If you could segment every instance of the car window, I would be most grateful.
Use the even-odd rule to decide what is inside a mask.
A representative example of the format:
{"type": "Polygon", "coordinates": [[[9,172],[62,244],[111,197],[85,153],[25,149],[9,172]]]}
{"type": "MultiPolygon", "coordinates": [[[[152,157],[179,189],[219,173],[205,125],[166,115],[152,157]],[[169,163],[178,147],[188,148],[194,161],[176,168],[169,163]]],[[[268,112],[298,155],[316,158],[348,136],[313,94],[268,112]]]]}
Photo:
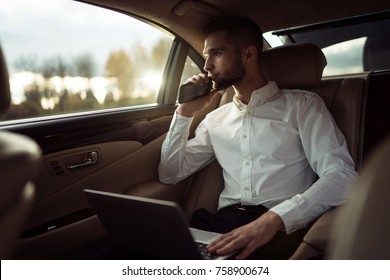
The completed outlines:
{"type": "Polygon", "coordinates": [[[363,37],[356,39],[350,40],[339,43],[323,48],[322,50],[327,59],[327,67],[324,68],[323,76],[331,76],[338,75],[349,74],[364,73],[363,59],[364,51],[364,46],[367,40],[367,37],[363,37]]]}
{"type": "Polygon", "coordinates": [[[265,33],[264,37],[272,47],[283,44],[302,43],[313,43],[319,46],[325,54],[328,63],[324,70],[324,76],[328,76],[363,73],[374,70],[390,69],[390,28],[390,16],[388,12],[383,13],[373,14],[333,22],[321,23],[317,25],[300,27],[265,33]]]}
{"type": "Polygon", "coordinates": [[[11,120],[108,109],[122,107],[156,104],[165,65],[174,37],[168,33],[127,15],[98,7],[74,1],[64,0],[45,1],[38,5],[36,1],[22,0],[2,0],[0,7],[0,40],[9,69],[12,98],[12,105],[6,116],[6,120],[11,120]]]}

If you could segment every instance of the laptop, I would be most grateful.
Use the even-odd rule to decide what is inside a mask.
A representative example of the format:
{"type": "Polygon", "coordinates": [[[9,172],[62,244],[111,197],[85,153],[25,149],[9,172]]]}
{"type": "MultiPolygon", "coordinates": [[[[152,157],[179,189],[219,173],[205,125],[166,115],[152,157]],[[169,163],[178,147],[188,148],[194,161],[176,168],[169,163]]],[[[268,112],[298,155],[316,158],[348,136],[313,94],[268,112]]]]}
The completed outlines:
{"type": "Polygon", "coordinates": [[[225,259],[231,257],[233,254],[222,256],[213,254],[209,254],[206,247],[213,240],[219,237],[220,233],[209,232],[188,227],[185,217],[182,210],[176,203],[169,201],[139,197],[113,193],[88,189],[84,189],[84,193],[92,208],[98,216],[108,233],[116,243],[124,247],[132,252],[136,252],[159,259],[225,259]]]}

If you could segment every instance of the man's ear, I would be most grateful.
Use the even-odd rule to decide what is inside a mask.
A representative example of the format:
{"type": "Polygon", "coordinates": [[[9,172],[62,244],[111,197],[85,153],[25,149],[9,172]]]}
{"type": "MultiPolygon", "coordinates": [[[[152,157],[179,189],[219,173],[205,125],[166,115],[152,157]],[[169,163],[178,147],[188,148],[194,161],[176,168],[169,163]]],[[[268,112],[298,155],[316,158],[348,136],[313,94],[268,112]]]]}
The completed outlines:
{"type": "Polygon", "coordinates": [[[249,63],[255,62],[257,61],[257,57],[258,55],[256,47],[252,46],[250,46],[246,48],[244,52],[244,60],[249,63]]]}

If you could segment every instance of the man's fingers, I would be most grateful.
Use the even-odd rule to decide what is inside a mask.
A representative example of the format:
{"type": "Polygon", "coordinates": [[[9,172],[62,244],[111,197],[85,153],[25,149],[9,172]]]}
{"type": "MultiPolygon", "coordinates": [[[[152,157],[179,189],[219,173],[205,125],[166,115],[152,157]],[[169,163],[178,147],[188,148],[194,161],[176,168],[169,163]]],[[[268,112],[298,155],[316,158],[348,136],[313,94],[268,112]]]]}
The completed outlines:
{"type": "Polygon", "coordinates": [[[256,245],[253,239],[251,240],[249,236],[232,233],[228,233],[230,234],[225,235],[218,240],[215,240],[218,242],[214,246],[210,248],[210,251],[214,252],[220,255],[224,255],[240,250],[238,254],[236,255],[235,259],[243,259],[247,258],[250,254],[256,250],[256,245]]]}
{"type": "Polygon", "coordinates": [[[225,246],[229,239],[229,238],[228,234],[224,234],[212,242],[208,245],[208,249],[212,252],[214,252],[218,249],[224,246],[225,246]]]}
{"type": "Polygon", "coordinates": [[[190,83],[203,84],[209,82],[209,79],[207,75],[203,73],[199,73],[201,74],[194,75],[186,80],[184,84],[190,83]]]}
{"type": "Polygon", "coordinates": [[[209,245],[209,251],[212,252],[216,253],[220,255],[228,254],[237,250],[238,250],[243,247],[247,244],[246,238],[242,236],[235,234],[235,232],[231,232],[229,233],[224,235],[209,245]]]}

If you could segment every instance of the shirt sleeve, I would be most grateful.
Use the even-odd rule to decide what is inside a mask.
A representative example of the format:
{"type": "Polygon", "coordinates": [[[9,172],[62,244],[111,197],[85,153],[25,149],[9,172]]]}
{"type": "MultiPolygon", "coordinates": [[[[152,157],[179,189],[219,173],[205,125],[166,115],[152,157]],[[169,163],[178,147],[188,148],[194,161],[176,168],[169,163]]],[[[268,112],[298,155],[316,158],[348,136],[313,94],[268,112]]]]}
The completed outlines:
{"type": "Polygon", "coordinates": [[[348,151],[346,140],[321,98],[317,95],[313,93],[307,93],[298,103],[296,108],[297,124],[303,148],[309,163],[314,172],[319,176],[318,180],[304,192],[296,195],[291,198],[270,209],[281,217],[284,223],[286,232],[291,233],[299,229],[304,227],[323,213],[332,207],[341,205],[346,201],[349,191],[357,177],[353,160],[348,151]]]}
{"type": "Polygon", "coordinates": [[[161,157],[158,169],[159,175],[159,179],[162,183],[169,184],[174,184],[186,178],[208,164],[215,158],[211,142],[208,136],[207,129],[202,121],[197,127],[194,139],[188,140],[190,126],[193,118],[182,116],[175,113],[172,120],[170,128],[162,145],[161,152],[161,157]]]}

